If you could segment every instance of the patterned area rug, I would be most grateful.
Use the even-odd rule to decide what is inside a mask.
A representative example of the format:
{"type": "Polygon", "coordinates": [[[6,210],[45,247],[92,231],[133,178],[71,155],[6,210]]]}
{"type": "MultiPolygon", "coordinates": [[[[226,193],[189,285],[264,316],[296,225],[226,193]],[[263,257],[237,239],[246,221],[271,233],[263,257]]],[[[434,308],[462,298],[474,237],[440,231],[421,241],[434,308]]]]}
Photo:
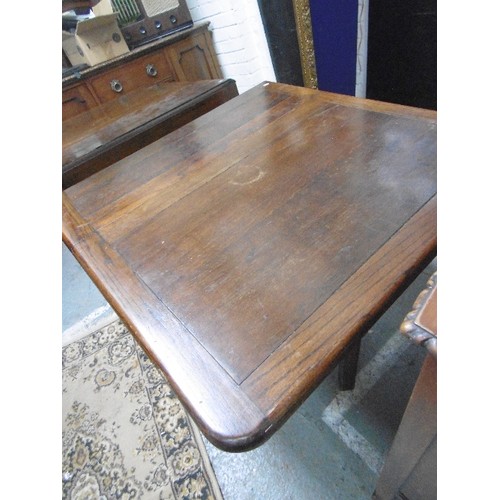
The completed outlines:
{"type": "Polygon", "coordinates": [[[116,321],[64,347],[62,353],[63,375],[63,425],[62,482],[63,498],[75,500],[134,499],[223,499],[199,432],[157,368],[147,357],[120,320],[116,321]]]}

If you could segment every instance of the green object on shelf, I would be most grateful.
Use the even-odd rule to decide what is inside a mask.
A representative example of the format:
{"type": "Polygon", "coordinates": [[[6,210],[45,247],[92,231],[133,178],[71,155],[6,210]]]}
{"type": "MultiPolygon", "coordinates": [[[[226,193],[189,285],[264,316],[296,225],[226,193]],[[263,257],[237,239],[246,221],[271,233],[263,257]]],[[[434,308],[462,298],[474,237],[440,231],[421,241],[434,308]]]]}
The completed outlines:
{"type": "Polygon", "coordinates": [[[118,22],[119,26],[123,26],[132,22],[139,20],[141,17],[141,12],[135,0],[112,0],[112,5],[114,11],[118,12],[118,22]]]}

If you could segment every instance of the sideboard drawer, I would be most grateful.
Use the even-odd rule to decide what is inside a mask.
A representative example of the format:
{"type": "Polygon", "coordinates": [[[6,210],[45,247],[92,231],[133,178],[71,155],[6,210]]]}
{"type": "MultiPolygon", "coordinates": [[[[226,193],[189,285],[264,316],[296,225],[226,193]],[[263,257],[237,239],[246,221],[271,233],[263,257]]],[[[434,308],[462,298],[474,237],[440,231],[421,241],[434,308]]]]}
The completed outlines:
{"type": "Polygon", "coordinates": [[[185,30],[165,36],[136,48],[121,56],[63,77],[63,119],[74,116],[95,106],[99,107],[133,91],[152,86],[162,82],[183,81],[216,80],[223,78],[218,61],[213,48],[212,38],[208,30],[209,22],[203,22],[185,30]],[[67,95],[65,91],[78,92],[76,86],[80,86],[85,96],[67,95]]]}
{"type": "Polygon", "coordinates": [[[97,106],[98,104],[85,84],[82,83],[67,89],[62,92],[62,120],[65,120],[90,109],[97,106]]]}
{"type": "Polygon", "coordinates": [[[101,103],[106,102],[123,95],[138,88],[152,85],[161,81],[174,81],[174,75],[170,64],[165,56],[162,52],[148,54],[145,56],[114,68],[90,80],[90,84],[98,97],[101,103]]]}

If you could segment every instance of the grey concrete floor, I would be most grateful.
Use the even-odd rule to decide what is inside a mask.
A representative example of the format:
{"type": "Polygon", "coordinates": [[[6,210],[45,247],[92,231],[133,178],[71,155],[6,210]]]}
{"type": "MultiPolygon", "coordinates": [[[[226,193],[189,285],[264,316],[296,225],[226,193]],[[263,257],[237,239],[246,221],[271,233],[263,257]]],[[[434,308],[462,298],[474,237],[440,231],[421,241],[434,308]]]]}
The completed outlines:
{"type": "MultiPolygon", "coordinates": [[[[424,357],[425,350],[412,344],[399,333],[399,325],[430,276],[437,268],[434,260],[409,288],[363,338],[356,386],[353,391],[339,392],[336,369],[329,375],[276,434],[260,447],[248,452],[236,454],[220,451],[206,440],[206,446],[225,500],[328,500],[369,499],[375,487],[382,465],[400,421],[424,357]]],[[[103,311],[109,311],[109,306],[72,255],[63,244],[62,254],[63,278],[62,330],[68,335],[74,325],[96,317],[103,311]]]]}

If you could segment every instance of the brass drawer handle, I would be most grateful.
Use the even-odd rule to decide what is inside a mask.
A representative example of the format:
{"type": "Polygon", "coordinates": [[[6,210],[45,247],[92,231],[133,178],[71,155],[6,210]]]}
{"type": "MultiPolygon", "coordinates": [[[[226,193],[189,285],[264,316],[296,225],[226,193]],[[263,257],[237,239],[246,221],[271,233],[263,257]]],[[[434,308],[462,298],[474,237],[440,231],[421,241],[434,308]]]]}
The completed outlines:
{"type": "Polygon", "coordinates": [[[122,92],[123,88],[123,87],[120,81],[118,80],[112,80],[110,83],[111,89],[115,92],[119,93],[122,92]]]}
{"type": "Polygon", "coordinates": [[[156,68],[153,64],[148,64],[146,67],[146,74],[152,77],[156,77],[158,73],[157,69],[156,68]]]}

